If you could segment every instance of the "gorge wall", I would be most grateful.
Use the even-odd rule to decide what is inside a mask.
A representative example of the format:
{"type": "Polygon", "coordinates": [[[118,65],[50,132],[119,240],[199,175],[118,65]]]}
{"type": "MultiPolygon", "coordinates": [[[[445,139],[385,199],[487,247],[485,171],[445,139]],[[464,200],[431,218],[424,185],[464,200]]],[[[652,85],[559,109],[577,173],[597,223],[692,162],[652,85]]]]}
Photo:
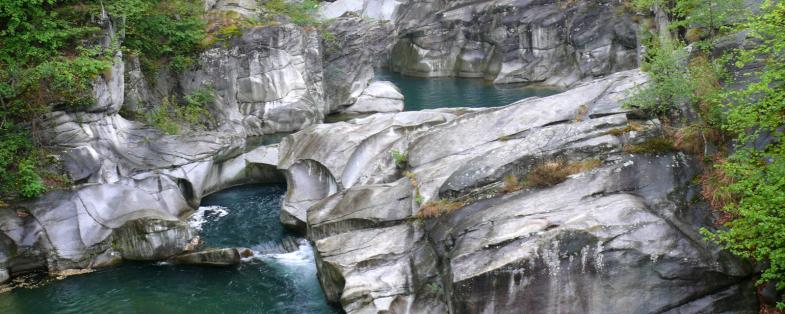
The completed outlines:
{"type": "MultiPolygon", "coordinates": [[[[748,266],[702,240],[698,228],[711,225],[711,211],[691,201],[697,190],[691,182],[699,163],[682,153],[625,154],[623,145],[641,143],[658,135],[658,121],[643,119],[620,105],[647,78],[635,68],[638,47],[633,19],[611,1],[456,1],[340,0],[323,6],[322,15],[336,18],[323,26],[334,38],[321,37],[318,30],[284,21],[246,29],[201,53],[196,66],[179,74],[162,67],[155,77],[145,77],[136,59],[117,54],[111,73],[94,81],[95,106],[77,112],[54,111],[45,116],[46,139],[62,152],[60,159],[74,184],[70,189],[47,193],[44,197],[0,211],[0,280],[35,269],[59,270],[107,266],[125,260],[159,260],[192,250],[198,235],[183,221],[205,195],[241,183],[286,181],[289,187],[280,216],[285,225],[304,232],[314,244],[320,280],[328,298],[352,313],[381,312],[516,312],[522,309],[548,313],[669,312],[754,312],[757,307],[748,266]],[[327,114],[344,111],[371,112],[403,110],[398,91],[390,84],[372,83],[375,66],[420,76],[480,77],[499,83],[538,82],[575,87],[552,97],[526,99],[501,108],[471,109],[465,108],[377,114],[347,122],[320,124],[327,114]],[[217,122],[210,130],[188,130],[180,135],[169,135],[119,114],[122,109],[145,111],[165,98],[209,87],[217,97],[207,106],[217,122]],[[547,162],[592,162],[595,166],[554,185],[499,192],[506,177],[525,178],[537,165],[547,162]],[[249,137],[294,132],[277,145],[256,146],[249,137]],[[450,213],[428,219],[418,214],[425,205],[449,207],[450,213]],[[407,164],[402,170],[390,156],[392,150],[408,153],[407,164]]],[[[205,9],[253,16],[261,10],[254,1],[206,1],[205,9]]]]}
{"type": "Polygon", "coordinates": [[[543,82],[553,85],[568,86],[582,79],[600,76],[636,67],[638,46],[636,33],[638,26],[633,20],[634,16],[625,10],[624,6],[614,1],[511,1],[503,0],[473,1],[339,0],[322,7],[321,12],[325,17],[337,17],[350,12],[376,19],[394,21],[399,39],[389,56],[390,69],[409,75],[431,77],[448,76],[482,78],[498,83],[543,82]]]}

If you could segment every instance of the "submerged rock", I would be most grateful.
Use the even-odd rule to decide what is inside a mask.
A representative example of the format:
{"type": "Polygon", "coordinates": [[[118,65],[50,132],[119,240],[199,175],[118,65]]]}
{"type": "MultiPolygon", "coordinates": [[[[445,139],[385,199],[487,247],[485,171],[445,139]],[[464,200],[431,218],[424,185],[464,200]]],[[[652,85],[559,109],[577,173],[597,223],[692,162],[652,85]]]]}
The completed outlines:
{"type": "Polygon", "coordinates": [[[220,249],[210,249],[181,255],[174,257],[173,261],[178,264],[208,266],[231,266],[240,264],[242,256],[240,250],[233,248],[224,248],[220,249]]]}

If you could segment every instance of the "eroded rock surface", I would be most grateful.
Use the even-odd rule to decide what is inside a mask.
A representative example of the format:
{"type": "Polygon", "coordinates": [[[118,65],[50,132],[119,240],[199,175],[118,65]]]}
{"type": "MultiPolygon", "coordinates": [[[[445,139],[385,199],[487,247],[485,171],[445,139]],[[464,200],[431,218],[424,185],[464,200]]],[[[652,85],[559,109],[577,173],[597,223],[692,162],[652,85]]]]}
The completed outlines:
{"type": "Polygon", "coordinates": [[[496,0],[427,1],[413,0],[339,0],[322,7],[322,15],[330,19],[350,12],[371,18],[394,22],[398,35],[398,40],[390,55],[390,65],[393,70],[410,75],[429,77],[449,76],[485,78],[495,83],[540,82],[567,86],[585,78],[590,78],[636,67],[638,46],[636,34],[637,25],[622,5],[611,1],[518,1],[496,0]]]}
{"type": "Polygon", "coordinates": [[[636,121],[643,129],[619,133],[635,117],[620,105],[634,87],[647,81],[639,71],[625,71],[577,87],[562,94],[523,100],[505,107],[476,110],[427,111],[376,115],[343,123],[313,126],[289,137],[281,144],[279,168],[285,169],[291,188],[282,215],[308,232],[315,245],[319,275],[328,299],[341,304],[349,313],[394,312],[515,313],[525,311],[544,313],[619,313],[704,312],[755,313],[757,306],[751,284],[751,268],[703,240],[698,230],[712,221],[710,211],[689,201],[698,163],[683,153],[627,154],[622,147],[658,136],[657,121],[636,121]],[[533,186],[500,192],[507,176],[523,178],[537,165],[549,160],[592,161],[595,166],[550,187],[533,186]],[[422,205],[435,204],[442,202],[459,202],[455,209],[436,218],[423,219],[418,214],[422,205]],[[406,176],[396,165],[389,152],[394,149],[408,153],[406,176]]]}

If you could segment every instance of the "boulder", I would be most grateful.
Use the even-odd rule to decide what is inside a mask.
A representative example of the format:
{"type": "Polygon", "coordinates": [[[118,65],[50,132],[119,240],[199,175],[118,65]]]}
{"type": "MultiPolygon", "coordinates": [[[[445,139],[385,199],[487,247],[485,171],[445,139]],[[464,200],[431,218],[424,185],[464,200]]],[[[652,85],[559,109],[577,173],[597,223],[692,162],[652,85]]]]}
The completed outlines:
{"type": "Polygon", "coordinates": [[[355,114],[370,113],[393,112],[399,112],[404,110],[404,97],[398,89],[392,82],[384,81],[375,81],[370,84],[362,93],[352,105],[343,110],[343,112],[355,114]]]}
{"type": "Polygon", "coordinates": [[[220,249],[210,249],[176,256],[173,260],[176,264],[207,266],[232,266],[240,264],[241,260],[241,254],[239,250],[235,248],[224,248],[220,249]]]}

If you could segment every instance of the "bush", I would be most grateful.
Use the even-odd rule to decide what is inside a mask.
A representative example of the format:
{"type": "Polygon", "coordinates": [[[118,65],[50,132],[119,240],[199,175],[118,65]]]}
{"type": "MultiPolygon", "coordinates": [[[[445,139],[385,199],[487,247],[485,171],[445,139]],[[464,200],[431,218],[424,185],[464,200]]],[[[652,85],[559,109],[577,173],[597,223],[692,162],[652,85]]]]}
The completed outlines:
{"type": "Polygon", "coordinates": [[[46,189],[40,176],[36,170],[35,160],[27,158],[19,162],[17,174],[18,175],[17,182],[19,193],[22,197],[29,198],[33,198],[39,196],[44,193],[46,189]]]}
{"type": "MultiPolygon", "coordinates": [[[[737,255],[761,262],[767,262],[768,266],[760,276],[760,283],[771,280],[777,282],[778,289],[785,289],[785,142],[781,128],[785,122],[785,46],[785,3],[778,1],[764,1],[759,14],[744,25],[750,37],[758,41],[755,45],[739,51],[736,66],[743,67],[753,64],[751,76],[758,80],[753,82],[743,81],[741,90],[729,91],[725,94],[730,100],[726,108],[727,114],[723,123],[724,128],[738,139],[737,151],[720,166],[727,179],[721,177],[717,180],[730,182],[726,191],[734,197],[732,202],[718,202],[715,206],[724,203],[724,209],[734,218],[725,224],[728,228],[714,232],[703,231],[706,236],[737,255]],[[762,134],[769,134],[769,141],[761,142],[762,134]]],[[[781,302],[778,307],[785,307],[781,302]]]]}
{"type": "Polygon", "coordinates": [[[28,198],[36,197],[43,193],[46,189],[37,169],[37,158],[40,154],[35,151],[35,147],[30,138],[28,130],[20,127],[5,125],[0,130],[0,196],[13,198],[18,195],[28,198]]]}
{"type": "Polygon", "coordinates": [[[315,15],[320,3],[315,0],[303,0],[302,2],[298,2],[283,0],[269,0],[264,4],[264,8],[273,15],[284,16],[288,17],[292,23],[303,26],[317,26],[319,23],[315,15]]]}
{"type": "Polygon", "coordinates": [[[175,135],[180,133],[183,125],[193,128],[206,128],[215,121],[206,107],[214,101],[213,90],[208,88],[201,88],[185,96],[183,103],[178,103],[175,97],[165,98],[160,105],[155,107],[145,115],[148,124],[156,128],[169,135],[175,135]]]}
{"type": "Polygon", "coordinates": [[[398,151],[398,150],[394,149],[392,150],[391,151],[391,156],[395,164],[398,169],[405,169],[408,165],[408,153],[398,151]]]}
{"type": "Polygon", "coordinates": [[[646,69],[650,77],[650,81],[640,89],[625,102],[626,107],[642,110],[647,113],[656,116],[669,114],[681,104],[690,104],[693,99],[693,82],[686,67],[687,61],[687,54],[682,46],[666,41],[648,48],[641,67],[646,69]]]}

